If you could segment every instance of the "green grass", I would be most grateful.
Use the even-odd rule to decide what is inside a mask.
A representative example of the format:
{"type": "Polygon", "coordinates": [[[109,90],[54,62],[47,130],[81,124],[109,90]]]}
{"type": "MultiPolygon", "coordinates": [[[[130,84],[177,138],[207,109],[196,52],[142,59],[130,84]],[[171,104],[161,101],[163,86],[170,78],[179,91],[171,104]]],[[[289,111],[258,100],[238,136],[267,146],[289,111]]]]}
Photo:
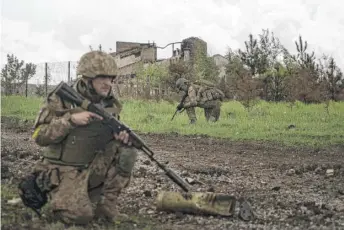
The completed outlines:
{"type": "MultiPolygon", "coordinates": [[[[233,101],[224,103],[222,107],[220,121],[216,123],[207,123],[204,117],[203,110],[199,108],[196,109],[198,121],[194,126],[188,124],[188,119],[186,112],[176,115],[173,121],[170,121],[177,105],[163,101],[159,103],[135,100],[129,101],[124,101],[123,111],[121,115],[121,120],[133,129],[142,132],[162,133],[175,132],[182,134],[203,134],[215,137],[229,138],[233,140],[262,140],[277,141],[289,145],[298,144],[316,146],[320,146],[343,143],[344,137],[344,102],[331,102],[329,108],[329,115],[326,110],[324,104],[315,104],[307,105],[300,103],[296,103],[292,110],[287,103],[269,103],[262,101],[257,104],[250,112],[247,112],[239,102],[233,101]],[[293,129],[286,128],[292,124],[297,127],[293,129]]],[[[37,114],[41,103],[44,100],[40,98],[27,98],[13,96],[9,97],[2,97],[1,101],[2,105],[2,116],[15,116],[24,119],[34,120],[37,114]]]]}
{"type": "Polygon", "coordinates": [[[7,97],[2,96],[1,99],[1,116],[12,116],[17,117],[23,119],[34,120],[37,115],[39,111],[40,107],[44,101],[44,99],[43,98],[35,97],[29,97],[27,98],[19,96],[5,96],[7,97]]]}

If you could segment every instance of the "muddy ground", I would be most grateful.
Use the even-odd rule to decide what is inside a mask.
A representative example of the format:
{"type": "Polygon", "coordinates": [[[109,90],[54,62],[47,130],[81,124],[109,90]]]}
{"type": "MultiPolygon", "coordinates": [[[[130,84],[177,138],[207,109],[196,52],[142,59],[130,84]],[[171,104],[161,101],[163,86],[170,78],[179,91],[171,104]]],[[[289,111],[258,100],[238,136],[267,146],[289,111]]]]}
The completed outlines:
{"type": "MultiPolygon", "coordinates": [[[[344,229],[344,145],[315,149],[303,147],[287,147],[277,144],[264,142],[237,142],[197,136],[187,137],[174,134],[165,135],[147,134],[142,136],[150,147],[156,151],[156,157],[160,162],[165,162],[184,177],[192,178],[203,183],[193,185],[195,190],[221,192],[247,198],[250,202],[257,216],[256,220],[248,222],[241,221],[236,214],[233,218],[207,217],[159,212],[155,209],[155,199],[158,192],[162,190],[171,190],[178,191],[178,187],[173,184],[155,165],[148,161],[145,155],[141,154],[135,168],[133,181],[121,198],[121,210],[132,216],[132,221],[113,225],[97,221],[89,225],[86,229],[145,229],[300,229],[344,229]],[[335,170],[333,175],[325,173],[329,169],[335,170]]],[[[17,195],[10,190],[15,186],[19,178],[27,172],[30,168],[40,157],[40,148],[30,141],[30,129],[19,127],[9,127],[3,122],[1,140],[2,204],[1,229],[65,229],[61,223],[51,223],[48,219],[38,220],[31,211],[23,207],[21,203],[10,204],[7,202],[17,195]]],[[[80,229],[74,227],[68,229],[80,229]]]]}

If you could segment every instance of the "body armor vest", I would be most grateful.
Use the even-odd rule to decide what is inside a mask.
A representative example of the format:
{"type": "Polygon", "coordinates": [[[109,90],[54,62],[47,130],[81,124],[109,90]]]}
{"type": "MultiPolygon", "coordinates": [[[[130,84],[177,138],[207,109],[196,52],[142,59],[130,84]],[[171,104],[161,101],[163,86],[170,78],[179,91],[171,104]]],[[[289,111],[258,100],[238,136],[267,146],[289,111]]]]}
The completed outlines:
{"type": "MultiPolygon", "coordinates": [[[[43,155],[46,159],[52,163],[64,165],[77,166],[83,166],[87,167],[93,160],[98,151],[103,150],[109,142],[114,140],[111,128],[102,120],[92,120],[88,125],[82,126],[78,126],[73,128],[63,141],[57,144],[49,145],[43,155]]],[[[106,101],[102,101],[100,104],[105,110],[113,115],[117,119],[119,119],[119,110],[112,102],[108,103],[106,101]]],[[[69,112],[80,112],[81,108],[72,108],[71,104],[64,102],[65,106],[69,112]]]]}
{"type": "Polygon", "coordinates": [[[94,158],[97,152],[104,149],[107,143],[113,140],[113,136],[111,128],[102,121],[96,120],[98,121],[92,121],[86,126],[80,126],[73,128],[64,140],[60,143],[48,146],[48,150],[44,152],[43,156],[49,161],[53,163],[67,165],[83,166],[87,166],[94,158]]]}

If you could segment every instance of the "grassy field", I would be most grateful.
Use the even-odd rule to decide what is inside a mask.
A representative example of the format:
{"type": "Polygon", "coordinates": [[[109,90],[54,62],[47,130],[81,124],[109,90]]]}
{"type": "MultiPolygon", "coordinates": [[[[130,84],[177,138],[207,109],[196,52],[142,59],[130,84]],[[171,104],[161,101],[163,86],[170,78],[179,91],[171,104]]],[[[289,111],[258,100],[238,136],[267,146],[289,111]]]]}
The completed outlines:
{"type": "MultiPolygon", "coordinates": [[[[202,109],[196,108],[198,119],[197,125],[189,125],[186,113],[177,114],[174,120],[170,121],[177,105],[163,101],[158,103],[156,102],[136,101],[123,101],[124,105],[121,117],[122,121],[133,129],[142,132],[149,132],[160,133],[177,132],[181,134],[202,134],[217,137],[229,138],[233,140],[264,140],[277,141],[289,145],[296,144],[316,146],[322,146],[332,144],[343,143],[344,137],[344,102],[331,102],[327,111],[324,104],[310,105],[298,103],[291,109],[287,103],[269,103],[262,101],[257,104],[250,112],[247,112],[239,102],[234,101],[223,103],[220,121],[216,123],[206,123],[202,109]],[[288,129],[288,125],[294,125],[295,128],[288,129]]],[[[2,116],[14,116],[24,119],[33,120],[37,114],[40,106],[43,101],[43,98],[26,98],[15,96],[1,98],[2,116]]]]}

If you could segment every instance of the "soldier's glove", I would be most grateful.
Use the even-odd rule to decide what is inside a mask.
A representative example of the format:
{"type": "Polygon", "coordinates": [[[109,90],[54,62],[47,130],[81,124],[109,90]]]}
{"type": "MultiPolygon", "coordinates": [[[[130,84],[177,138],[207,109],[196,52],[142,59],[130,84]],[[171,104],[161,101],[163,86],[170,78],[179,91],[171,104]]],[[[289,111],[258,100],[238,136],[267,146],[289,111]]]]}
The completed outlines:
{"type": "Polygon", "coordinates": [[[180,103],[177,107],[177,109],[179,112],[182,108],[183,110],[183,105],[181,104],[180,103]]]}

